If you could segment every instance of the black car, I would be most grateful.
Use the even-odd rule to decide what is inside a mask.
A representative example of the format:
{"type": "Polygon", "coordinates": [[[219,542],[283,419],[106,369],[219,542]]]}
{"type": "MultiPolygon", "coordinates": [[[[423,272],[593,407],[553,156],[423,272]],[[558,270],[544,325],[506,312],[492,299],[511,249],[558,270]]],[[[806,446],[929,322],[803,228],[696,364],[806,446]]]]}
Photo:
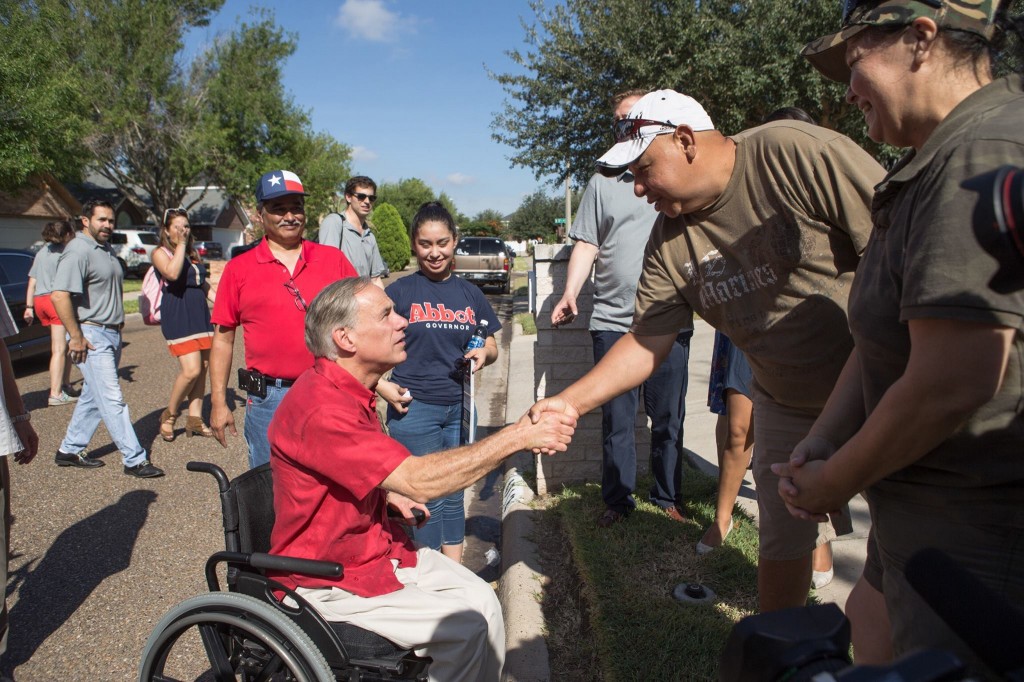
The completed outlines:
{"type": "Polygon", "coordinates": [[[0,249],[0,289],[19,329],[16,335],[5,339],[8,351],[13,360],[50,354],[50,331],[36,320],[32,325],[25,324],[24,315],[26,302],[25,298],[28,281],[28,275],[34,260],[34,255],[28,251],[9,249],[0,249]]]}
{"type": "Polygon", "coordinates": [[[219,242],[209,241],[196,241],[194,246],[199,256],[205,260],[216,260],[223,259],[223,250],[222,246],[219,242]]]}

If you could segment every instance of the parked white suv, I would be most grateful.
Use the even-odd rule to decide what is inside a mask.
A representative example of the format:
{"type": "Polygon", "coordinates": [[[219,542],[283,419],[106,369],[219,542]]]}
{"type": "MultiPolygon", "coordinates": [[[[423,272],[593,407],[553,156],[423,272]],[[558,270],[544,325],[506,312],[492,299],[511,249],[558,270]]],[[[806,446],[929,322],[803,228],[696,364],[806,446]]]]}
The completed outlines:
{"type": "Polygon", "coordinates": [[[111,235],[110,244],[119,260],[126,277],[132,275],[141,278],[152,265],[151,253],[159,245],[159,238],[157,233],[149,229],[135,229],[131,228],[117,230],[111,235]]]}

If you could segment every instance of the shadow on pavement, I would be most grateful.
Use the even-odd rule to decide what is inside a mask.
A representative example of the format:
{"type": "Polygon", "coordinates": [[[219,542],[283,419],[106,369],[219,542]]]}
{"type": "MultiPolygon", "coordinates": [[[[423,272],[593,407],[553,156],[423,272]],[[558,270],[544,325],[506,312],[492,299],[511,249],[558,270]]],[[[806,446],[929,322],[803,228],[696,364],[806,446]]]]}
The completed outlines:
{"type": "Polygon", "coordinates": [[[8,596],[17,590],[20,598],[11,611],[8,651],[4,659],[3,670],[10,671],[28,661],[42,643],[62,626],[105,579],[128,568],[136,540],[148,517],[149,507],[156,501],[157,493],[146,490],[137,490],[124,494],[119,501],[74,524],[58,536],[43,558],[37,562],[32,561],[11,575],[7,589],[8,596]]]}

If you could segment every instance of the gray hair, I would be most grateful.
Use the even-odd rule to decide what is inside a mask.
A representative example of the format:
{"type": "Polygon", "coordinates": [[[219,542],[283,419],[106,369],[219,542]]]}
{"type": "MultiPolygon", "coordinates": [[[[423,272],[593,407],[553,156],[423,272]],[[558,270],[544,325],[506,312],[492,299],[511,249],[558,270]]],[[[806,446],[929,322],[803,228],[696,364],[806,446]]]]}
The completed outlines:
{"type": "Polygon", "coordinates": [[[305,343],[315,358],[337,359],[338,353],[333,338],[333,332],[337,329],[355,327],[358,314],[358,304],[355,297],[358,292],[373,284],[371,278],[363,276],[345,278],[337,281],[324,288],[314,299],[308,308],[305,319],[305,343]]]}

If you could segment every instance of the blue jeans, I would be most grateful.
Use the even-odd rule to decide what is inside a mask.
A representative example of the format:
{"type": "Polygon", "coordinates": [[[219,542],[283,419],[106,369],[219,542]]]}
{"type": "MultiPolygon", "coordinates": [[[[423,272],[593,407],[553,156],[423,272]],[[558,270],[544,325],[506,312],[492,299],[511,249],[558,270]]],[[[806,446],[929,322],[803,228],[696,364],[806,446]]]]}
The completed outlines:
{"type": "MultiPolygon", "coordinates": [[[[416,456],[421,456],[457,447],[462,444],[461,430],[462,414],[462,403],[451,405],[436,405],[413,400],[406,414],[400,415],[389,406],[387,414],[387,421],[389,434],[416,456]]],[[[431,516],[430,520],[420,528],[411,530],[413,539],[424,546],[440,551],[442,545],[461,545],[465,536],[465,520],[464,491],[459,491],[427,503],[431,516]]]]}
{"type": "Polygon", "coordinates": [[[270,461],[270,446],[268,438],[268,431],[270,423],[279,404],[289,389],[275,384],[268,384],[266,388],[267,395],[264,399],[250,394],[247,398],[243,433],[248,446],[249,454],[249,465],[251,470],[270,461]]]}
{"type": "Polygon", "coordinates": [[[147,454],[138,439],[120,387],[117,370],[121,354],[121,336],[119,331],[98,326],[83,324],[81,328],[84,338],[94,347],[88,350],[84,361],[76,364],[84,378],[81,394],[74,410],[64,438],[59,447],[60,452],[75,454],[85,451],[101,420],[121,454],[124,466],[133,467],[147,461],[147,454]]]}
{"type": "MultiPolygon", "coordinates": [[[[651,420],[651,470],[654,481],[650,493],[651,502],[663,508],[681,504],[682,470],[682,425],[685,414],[685,397],[687,388],[689,347],[692,332],[685,332],[678,335],[668,356],[649,378],[642,384],[645,412],[651,420]]],[[[638,387],[605,403],[602,408],[603,449],[602,496],[607,508],[626,514],[636,506],[632,495],[636,482],[636,456],[635,427],[639,393],[638,387]]],[[[612,331],[591,331],[596,364],[625,333],[612,331]]]]}

